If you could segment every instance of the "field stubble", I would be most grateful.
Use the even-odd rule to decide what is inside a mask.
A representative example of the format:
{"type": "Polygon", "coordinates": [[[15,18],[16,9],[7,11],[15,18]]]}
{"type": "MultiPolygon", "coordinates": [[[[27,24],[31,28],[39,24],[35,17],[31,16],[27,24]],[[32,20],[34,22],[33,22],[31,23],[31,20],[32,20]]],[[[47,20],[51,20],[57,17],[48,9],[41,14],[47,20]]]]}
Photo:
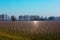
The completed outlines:
{"type": "Polygon", "coordinates": [[[60,21],[35,21],[37,22],[31,21],[22,21],[24,22],[20,21],[12,21],[14,22],[10,21],[4,21],[2,22],[1,20],[0,25],[0,39],[3,40],[60,40],[60,21]]]}

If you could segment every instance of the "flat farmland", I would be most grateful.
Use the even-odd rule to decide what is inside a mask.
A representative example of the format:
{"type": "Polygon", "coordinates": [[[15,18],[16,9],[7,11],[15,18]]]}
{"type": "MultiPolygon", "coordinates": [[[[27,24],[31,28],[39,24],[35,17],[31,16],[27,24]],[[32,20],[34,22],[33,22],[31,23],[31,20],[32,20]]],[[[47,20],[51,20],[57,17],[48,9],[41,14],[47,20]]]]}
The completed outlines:
{"type": "Polygon", "coordinates": [[[0,21],[0,40],[60,40],[60,21],[58,20],[54,21],[0,21]]]}

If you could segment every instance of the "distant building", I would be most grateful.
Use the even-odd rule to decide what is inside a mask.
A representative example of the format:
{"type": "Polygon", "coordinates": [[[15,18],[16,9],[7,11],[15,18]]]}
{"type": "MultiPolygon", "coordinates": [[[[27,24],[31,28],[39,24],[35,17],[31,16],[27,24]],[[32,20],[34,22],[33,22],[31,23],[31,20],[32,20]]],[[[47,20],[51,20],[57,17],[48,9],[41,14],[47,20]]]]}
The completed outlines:
{"type": "Polygon", "coordinates": [[[60,17],[55,17],[54,20],[60,20],[60,17]]]}
{"type": "Polygon", "coordinates": [[[23,17],[23,21],[30,21],[30,16],[28,15],[24,15],[23,17]]]}
{"type": "Polygon", "coordinates": [[[2,15],[0,15],[0,21],[2,21],[2,15]]]}
{"type": "Polygon", "coordinates": [[[19,21],[30,21],[30,16],[29,15],[25,15],[23,16],[19,16],[19,21]]]}
{"type": "Polygon", "coordinates": [[[39,16],[35,15],[34,16],[30,16],[30,20],[32,21],[37,20],[39,20],[39,16]]]}
{"type": "Polygon", "coordinates": [[[22,21],[23,20],[23,16],[19,16],[19,21],[22,21]]]}
{"type": "Polygon", "coordinates": [[[47,17],[45,17],[41,16],[40,19],[41,21],[44,20],[42,21],[47,20],[47,17]]]}
{"type": "Polygon", "coordinates": [[[19,16],[19,21],[30,21],[39,20],[39,16],[35,15],[34,16],[30,15],[32,16],[26,15],[22,16],[19,16]]]}
{"type": "Polygon", "coordinates": [[[0,21],[8,21],[9,19],[9,18],[6,14],[2,14],[1,16],[0,14],[0,21]]]}
{"type": "Polygon", "coordinates": [[[46,20],[47,20],[47,17],[43,18],[46,20]]]}

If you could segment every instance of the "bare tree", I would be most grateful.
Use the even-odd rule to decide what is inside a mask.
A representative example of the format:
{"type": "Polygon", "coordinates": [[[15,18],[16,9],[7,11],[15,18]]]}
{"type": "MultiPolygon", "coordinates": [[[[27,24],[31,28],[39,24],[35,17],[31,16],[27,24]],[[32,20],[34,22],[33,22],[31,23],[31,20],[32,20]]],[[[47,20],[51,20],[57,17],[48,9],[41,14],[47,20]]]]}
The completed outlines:
{"type": "Polygon", "coordinates": [[[11,20],[13,21],[17,21],[16,20],[15,16],[11,16],[11,20]]]}
{"type": "Polygon", "coordinates": [[[52,16],[47,19],[51,20],[54,20],[54,16],[52,16]]]}

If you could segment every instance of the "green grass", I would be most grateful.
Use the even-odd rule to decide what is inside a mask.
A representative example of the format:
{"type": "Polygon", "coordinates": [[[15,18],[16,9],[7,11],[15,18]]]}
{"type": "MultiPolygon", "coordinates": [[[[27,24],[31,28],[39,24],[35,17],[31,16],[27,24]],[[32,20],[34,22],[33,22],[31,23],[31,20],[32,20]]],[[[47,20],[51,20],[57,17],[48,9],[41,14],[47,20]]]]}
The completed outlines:
{"type": "Polygon", "coordinates": [[[22,31],[15,31],[11,30],[13,31],[9,30],[0,30],[0,40],[60,40],[60,34],[58,33],[40,33],[36,34],[34,31],[33,33],[25,31],[26,32],[22,31]]]}
{"type": "MultiPolygon", "coordinates": [[[[0,40],[24,40],[23,37],[11,35],[2,33],[0,33],[0,40]]],[[[27,40],[27,39],[26,38],[26,40],[27,40]]]]}
{"type": "Polygon", "coordinates": [[[8,33],[0,32],[0,40],[60,40],[60,34],[48,34],[42,33],[44,34],[38,33],[40,34],[31,33],[27,33],[19,32],[18,36],[17,33],[18,32],[13,32],[13,35],[10,34],[12,33],[8,33]]]}

